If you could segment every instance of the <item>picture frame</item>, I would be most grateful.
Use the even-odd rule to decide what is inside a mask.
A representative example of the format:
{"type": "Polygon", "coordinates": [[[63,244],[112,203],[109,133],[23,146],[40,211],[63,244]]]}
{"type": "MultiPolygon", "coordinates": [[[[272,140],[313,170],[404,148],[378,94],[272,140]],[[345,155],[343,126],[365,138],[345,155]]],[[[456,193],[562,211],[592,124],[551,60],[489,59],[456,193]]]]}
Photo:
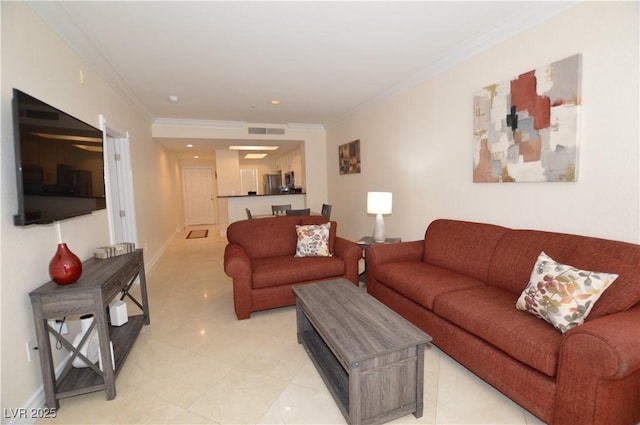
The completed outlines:
{"type": "Polygon", "coordinates": [[[361,172],[360,149],[360,139],[339,146],[339,172],[341,175],[359,173],[361,172]]]}
{"type": "Polygon", "coordinates": [[[581,100],[581,53],[529,71],[512,78],[485,87],[474,94],[473,105],[473,183],[533,182],[577,182],[577,177],[581,100]]]}

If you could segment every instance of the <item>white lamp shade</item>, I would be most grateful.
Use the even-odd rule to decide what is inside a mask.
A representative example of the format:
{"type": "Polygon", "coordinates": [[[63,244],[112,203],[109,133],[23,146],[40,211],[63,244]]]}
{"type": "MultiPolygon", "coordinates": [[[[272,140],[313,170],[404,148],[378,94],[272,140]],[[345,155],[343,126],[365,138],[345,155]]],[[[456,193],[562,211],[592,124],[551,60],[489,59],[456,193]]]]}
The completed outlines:
{"type": "Polygon", "coordinates": [[[392,214],[392,192],[368,192],[367,205],[367,212],[370,214],[392,214]]]}

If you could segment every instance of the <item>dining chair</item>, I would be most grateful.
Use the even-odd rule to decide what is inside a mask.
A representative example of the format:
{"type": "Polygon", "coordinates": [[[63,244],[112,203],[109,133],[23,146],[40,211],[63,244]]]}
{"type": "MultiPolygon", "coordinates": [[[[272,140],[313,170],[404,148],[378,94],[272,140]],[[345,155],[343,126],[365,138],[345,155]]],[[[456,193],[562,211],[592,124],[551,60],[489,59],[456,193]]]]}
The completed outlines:
{"type": "Polygon", "coordinates": [[[250,210],[249,208],[245,208],[247,216],[247,217],[250,221],[252,219],[252,215],[250,210]]]}
{"type": "Polygon", "coordinates": [[[328,220],[330,220],[332,205],[328,204],[322,204],[322,206],[321,215],[325,217],[328,220]]]}
{"type": "Polygon", "coordinates": [[[285,212],[287,216],[296,215],[311,215],[310,208],[305,208],[307,209],[289,209],[285,211],[285,212]]]}
{"type": "Polygon", "coordinates": [[[272,214],[275,215],[285,215],[287,210],[291,210],[291,204],[286,204],[282,205],[272,205],[272,214]]]}

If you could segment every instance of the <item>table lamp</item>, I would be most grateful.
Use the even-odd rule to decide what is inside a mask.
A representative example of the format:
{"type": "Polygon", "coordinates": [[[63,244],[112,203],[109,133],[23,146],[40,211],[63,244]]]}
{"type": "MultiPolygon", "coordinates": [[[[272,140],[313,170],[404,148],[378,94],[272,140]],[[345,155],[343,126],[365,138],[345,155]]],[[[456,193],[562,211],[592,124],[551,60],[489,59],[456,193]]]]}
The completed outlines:
{"type": "Polygon", "coordinates": [[[367,203],[367,212],[371,214],[376,214],[376,220],[373,235],[374,242],[381,243],[386,241],[386,236],[385,227],[382,215],[392,213],[392,192],[368,192],[367,203]]]}

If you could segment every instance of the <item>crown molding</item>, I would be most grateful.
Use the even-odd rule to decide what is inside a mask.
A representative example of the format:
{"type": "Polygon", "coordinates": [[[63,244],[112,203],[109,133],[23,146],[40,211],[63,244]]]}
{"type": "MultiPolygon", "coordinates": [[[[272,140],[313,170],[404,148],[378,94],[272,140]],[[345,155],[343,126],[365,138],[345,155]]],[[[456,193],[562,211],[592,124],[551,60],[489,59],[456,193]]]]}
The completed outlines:
{"type": "Polygon", "coordinates": [[[41,19],[46,24],[74,50],[115,92],[124,97],[133,108],[144,118],[150,122],[155,118],[142,104],[124,80],[79,27],[75,24],[64,9],[60,2],[48,1],[36,1],[28,0],[24,1],[41,19]]]}
{"type": "Polygon", "coordinates": [[[465,61],[470,58],[515,36],[583,2],[583,0],[569,0],[556,2],[540,1],[532,4],[525,13],[521,13],[503,20],[503,24],[492,28],[481,34],[457,46],[429,67],[410,78],[381,93],[368,101],[357,106],[337,119],[327,124],[325,128],[330,128],[338,124],[343,120],[416,86],[465,61]]]}

